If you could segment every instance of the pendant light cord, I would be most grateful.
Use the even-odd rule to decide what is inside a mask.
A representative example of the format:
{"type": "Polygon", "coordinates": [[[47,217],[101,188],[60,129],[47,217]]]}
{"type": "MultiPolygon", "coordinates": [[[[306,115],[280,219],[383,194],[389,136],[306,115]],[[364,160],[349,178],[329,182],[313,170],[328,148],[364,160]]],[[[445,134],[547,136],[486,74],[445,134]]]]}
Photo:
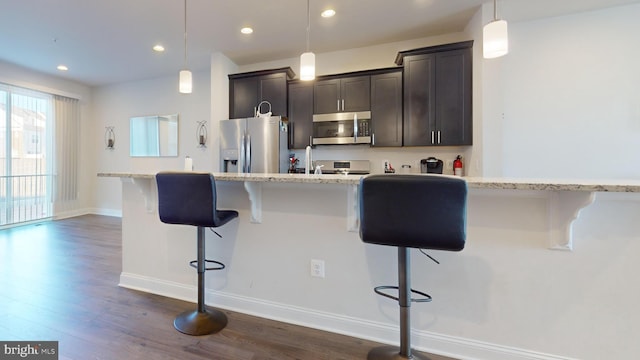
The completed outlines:
{"type": "Polygon", "coordinates": [[[497,4],[497,0],[494,0],[494,21],[498,20],[497,4]]]}
{"type": "Polygon", "coordinates": [[[310,0],[307,0],[307,25],[306,44],[306,52],[309,52],[309,48],[310,48],[309,44],[310,22],[310,4],[309,6],[310,0]]]}
{"type": "Polygon", "coordinates": [[[184,69],[187,69],[187,0],[184,0],[184,69]]]}

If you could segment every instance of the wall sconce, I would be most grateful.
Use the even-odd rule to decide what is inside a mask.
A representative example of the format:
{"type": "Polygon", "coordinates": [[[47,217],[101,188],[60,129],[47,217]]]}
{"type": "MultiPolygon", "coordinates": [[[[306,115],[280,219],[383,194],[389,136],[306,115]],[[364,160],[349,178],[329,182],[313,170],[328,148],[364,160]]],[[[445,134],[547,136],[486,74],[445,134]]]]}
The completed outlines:
{"type": "Polygon", "coordinates": [[[114,126],[107,126],[109,127],[105,127],[105,143],[106,149],[111,150],[115,149],[114,148],[115,142],[115,137],[114,126]]]}
{"type": "Polygon", "coordinates": [[[197,131],[196,131],[198,146],[199,147],[205,148],[206,147],[207,137],[207,129],[206,125],[207,121],[206,120],[197,122],[197,131]]]}

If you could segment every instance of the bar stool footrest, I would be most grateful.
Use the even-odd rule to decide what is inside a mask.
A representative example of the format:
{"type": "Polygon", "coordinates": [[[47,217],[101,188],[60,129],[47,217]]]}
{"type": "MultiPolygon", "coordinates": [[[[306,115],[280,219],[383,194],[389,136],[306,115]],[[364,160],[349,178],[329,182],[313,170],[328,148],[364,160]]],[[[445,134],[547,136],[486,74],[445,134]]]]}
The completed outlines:
{"type": "MultiPolygon", "coordinates": [[[[218,265],[219,266],[213,267],[205,267],[206,272],[207,271],[212,270],[221,270],[225,268],[225,265],[222,263],[214,260],[210,260],[206,259],[205,262],[208,263],[214,263],[218,265]]],[[[190,266],[196,269],[197,269],[197,265],[198,261],[196,260],[190,261],[190,266]]]]}
{"type": "MultiPolygon", "coordinates": [[[[377,294],[394,300],[399,301],[399,298],[388,294],[381,290],[387,290],[391,289],[393,290],[397,290],[400,288],[397,286],[379,286],[374,288],[374,290],[377,294]]],[[[423,292],[412,289],[409,290],[413,293],[422,296],[422,298],[411,298],[411,302],[428,302],[432,301],[432,297],[429,295],[423,292]]]]}

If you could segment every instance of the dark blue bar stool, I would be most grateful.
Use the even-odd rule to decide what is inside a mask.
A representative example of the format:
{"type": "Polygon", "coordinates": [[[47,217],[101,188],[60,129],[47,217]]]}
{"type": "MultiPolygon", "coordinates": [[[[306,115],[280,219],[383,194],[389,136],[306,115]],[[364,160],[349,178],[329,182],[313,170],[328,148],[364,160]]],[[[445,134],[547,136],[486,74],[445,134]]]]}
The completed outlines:
{"type": "Polygon", "coordinates": [[[216,209],[216,189],[214,177],[208,173],[180,172],[161,172],[156,175],[158,194],[159,219],[164,223],[197,226],[197,260],[189,262],[191,266],[197,268],[198,278],[198,310],[186,311],[178,315],[174,321],[174,327],[180,332],[191,335],[204,335],[214,333],[223,329],[227,323],[227,317],[223,312],[211,308],[207,309],[204,302],[205,289],[204,276],[206,270],[220,270],[224,268],[224,264],[216,261],[205,259],[205,229],[218,227],[223,225],[239,215],[237,211],[216,209]],[[216,263],[215,267],[207,268],[205,263],[216,263]]]}
{"type": "Polygon", "coordinates": [[[463,179],[439,175],[371,175],[361,179],[359,189],[360,221],[360,236],[363,242],[398,247],[398,286],[379,286],[373,290],[378,294],[399,301],[400,311],[400,347],[385,346],[372,349],[367,356],[369,360],[388,359],[428,359],[419,353],[412,354],[410,336],[410,310],[411,302],[431,302],[431,297],[424,293],[411,289],[409,249],[414,248],[459,251],[464,248],[466,236],[466,220],[467,186],[463,179]],[[384,290],[397,289],[400,296],[396,297],[384,292],[384,290]],[[412,293],[420,295],[420,298],[412,298],[412,293]]]}

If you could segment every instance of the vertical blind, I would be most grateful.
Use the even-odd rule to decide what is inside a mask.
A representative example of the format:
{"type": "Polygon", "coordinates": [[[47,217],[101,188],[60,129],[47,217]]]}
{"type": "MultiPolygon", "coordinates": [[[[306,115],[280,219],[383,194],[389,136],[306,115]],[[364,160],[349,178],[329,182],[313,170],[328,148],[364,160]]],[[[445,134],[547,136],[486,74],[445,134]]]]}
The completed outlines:
{"type": "Polygon", "coordinates": [[[55,186],[56,190],[55,195],[55,201],[68,201],[77,200],[78,196],[78,173],[79,151],[80,115],[79,100],[56,95],[54,95],[54,107],[55,131],[54,143],[55,163],[55,186]]]}

